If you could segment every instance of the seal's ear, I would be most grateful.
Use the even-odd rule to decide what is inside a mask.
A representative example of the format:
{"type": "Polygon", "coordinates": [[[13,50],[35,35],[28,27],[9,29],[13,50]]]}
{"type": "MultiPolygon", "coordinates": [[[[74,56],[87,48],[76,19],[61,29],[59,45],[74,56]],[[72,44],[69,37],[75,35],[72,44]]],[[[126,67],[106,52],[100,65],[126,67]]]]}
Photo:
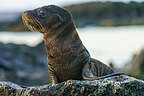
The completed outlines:
{"type": "Polygon", "coordinates": [[[64,19],[62,18],[63,17],[58,14],[54,14],[55,19],[59,20],[57,21],[61,23],[64,22],[64,19]]]}
{"type": "Polygon", "coordinates": [[[59,25],[63,24],[64,20],[64,19],[61,15],[57,14],[52,14],[48,21],[50,22],[47,23],[49,27],[54,28],[58,27],[59,25]]]}
{"type": "Polygon", "coordinates": [[[61,17],[63,16],[60,16],[58,13],[57,16],[58,16],[60,21],[63,22],[65,20],[61,17]]]}

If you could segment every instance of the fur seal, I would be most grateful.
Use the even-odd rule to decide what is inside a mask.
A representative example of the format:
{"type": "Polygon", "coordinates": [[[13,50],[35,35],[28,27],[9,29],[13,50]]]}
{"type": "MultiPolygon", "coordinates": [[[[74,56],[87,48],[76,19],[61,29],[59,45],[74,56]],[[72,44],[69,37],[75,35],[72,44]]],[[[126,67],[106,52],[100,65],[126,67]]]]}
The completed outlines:
{"type": "Polygon", "coordinates": [[[99,61],[95,59],[91,58],[89,53],[85,47],[82,43],[76,30],[75,23],[74,25],[72,14],[65,9],[54,5],[48,5],[50,6],[46,6],[32,10],[26,11],[23,13],[22,18],[24,23],[29,29],[33,31],[37,31],[43,34],[44,36],[44,40],[47,52],[48,62],[48,67],[50,75],[50,78],[52,85],[68,80],[93,80],[100,79],[112,76],[120,75],[124,73],[118,73],[114,72],[111,68],[99,61]]]}

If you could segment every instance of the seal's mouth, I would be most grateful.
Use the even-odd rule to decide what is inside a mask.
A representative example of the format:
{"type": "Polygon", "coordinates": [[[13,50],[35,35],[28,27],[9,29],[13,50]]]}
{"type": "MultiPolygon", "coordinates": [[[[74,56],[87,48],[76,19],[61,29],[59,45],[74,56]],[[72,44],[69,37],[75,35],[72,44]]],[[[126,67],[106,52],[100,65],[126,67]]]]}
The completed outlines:
{"type": "Polygon", "coordinates": [[[39,23],[37,18],[33,15],[31,11],[27,11],[23,13],[22,18],[24,24],[32,31],[38,31],[42,33],[44,33],[40,30],[43,28],[41,24],[39,23]]]}

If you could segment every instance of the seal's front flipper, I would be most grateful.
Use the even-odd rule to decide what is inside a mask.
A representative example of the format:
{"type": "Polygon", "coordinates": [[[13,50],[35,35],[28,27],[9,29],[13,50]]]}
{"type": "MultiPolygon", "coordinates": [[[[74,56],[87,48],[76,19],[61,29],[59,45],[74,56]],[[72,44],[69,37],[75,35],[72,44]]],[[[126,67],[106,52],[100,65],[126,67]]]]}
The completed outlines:
{"type": "Polygon", "coordinates": [[[53,86],[58,83],[57,77],[54,70],[53,66],[50,64],[48,64],[49,74],[52,86],[53,86]]]}

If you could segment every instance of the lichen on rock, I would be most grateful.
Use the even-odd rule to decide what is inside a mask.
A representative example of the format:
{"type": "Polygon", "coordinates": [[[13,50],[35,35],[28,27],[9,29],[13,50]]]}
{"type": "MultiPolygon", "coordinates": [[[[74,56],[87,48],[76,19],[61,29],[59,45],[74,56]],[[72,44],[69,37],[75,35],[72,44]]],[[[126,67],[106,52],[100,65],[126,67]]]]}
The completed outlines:
{"type": "Polygon", "coordinates": [[[86,81],[70,80],[54,85],[56,86],[51,86],[51,84],[46,85],[42,86],[32,87],[26,87],[24,88],[16,84],[8,82],[0,82],[0,96],[143,96],[144,92],[144,81],[136,79],[135,78],[124,75],[120,75],[122,76],[115,76],[103,79],[91,81],[86,81]]]}

